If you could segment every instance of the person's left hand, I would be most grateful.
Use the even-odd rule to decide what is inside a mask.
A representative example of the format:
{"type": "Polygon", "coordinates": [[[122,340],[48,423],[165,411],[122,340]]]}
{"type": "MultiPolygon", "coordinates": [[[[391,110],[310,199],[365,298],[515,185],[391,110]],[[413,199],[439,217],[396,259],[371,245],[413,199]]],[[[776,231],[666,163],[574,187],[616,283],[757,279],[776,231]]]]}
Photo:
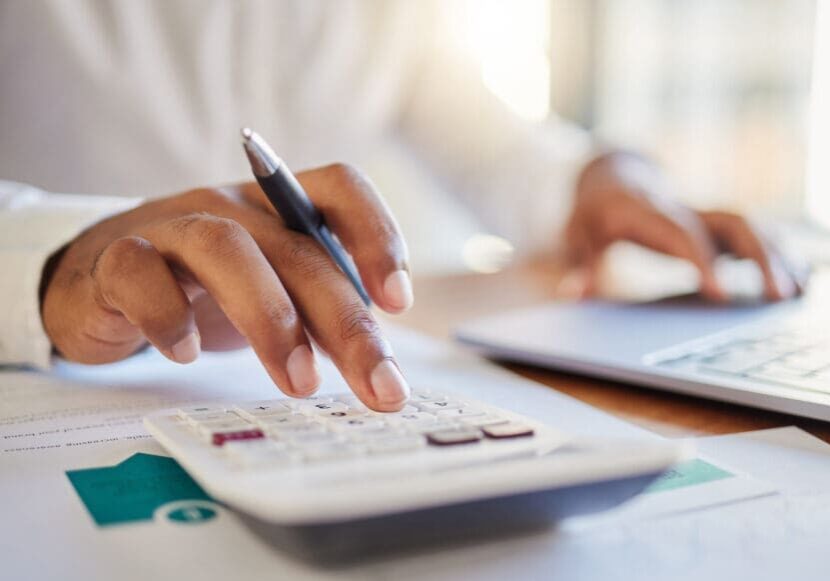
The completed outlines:
{"type": "Polygon", "coordinates": [[[709,300],[722,301],[728,298],[714,275],[713,260],[721,252],[756,261],[763,276],[765,298],[774,301],[790,298],[802,293],[808,275],[788,263],[773,243],[745,218],[736,214],[719,211],[695,211],[672,199],[670,185],[658,169],[643,158],[627,153],[613,153],[599,157],[585,167],[578,182],[573,210],[565,230],[566,249],[569,262],[581,275],[580,295],[589,296],[595,293],[602,254],[612,243],[623,240],[630,241],[660,252],[689,260],[700,273],[700,293],[709,300]]]}

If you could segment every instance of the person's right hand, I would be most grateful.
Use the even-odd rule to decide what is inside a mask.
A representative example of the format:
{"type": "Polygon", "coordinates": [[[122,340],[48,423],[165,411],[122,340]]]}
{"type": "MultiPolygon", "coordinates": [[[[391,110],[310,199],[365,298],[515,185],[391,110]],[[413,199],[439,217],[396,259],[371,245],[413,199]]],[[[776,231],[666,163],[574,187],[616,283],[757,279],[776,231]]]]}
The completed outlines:
{"type": "MultiPolygon", "coordinates": [[[[183,364],[196,360],[201,348],[218,350],[251,345],[276,385],[289,396],[308,396],[316,390],[320,381],[310,337],[329,354],[356,395],[370,408],[381,411],[398,411],[408,398],[409,388],[375,320],[343,273],[311,237],[288,230],[255,183],[216,189],[199,189],[152,201],[94,225],[70,243],[43,274],[42,321],[55,349],[67,360],[85,363],[106,363],[126,358],[149,343],[170,359],[183,364]]],[[[406,247],[395,221],[370,182],[352,168],[338,164],[296,174],[298,179],[354,259],[368,293],[377,305],[390,313],[405,310],[413,302],[406,247]]]]}

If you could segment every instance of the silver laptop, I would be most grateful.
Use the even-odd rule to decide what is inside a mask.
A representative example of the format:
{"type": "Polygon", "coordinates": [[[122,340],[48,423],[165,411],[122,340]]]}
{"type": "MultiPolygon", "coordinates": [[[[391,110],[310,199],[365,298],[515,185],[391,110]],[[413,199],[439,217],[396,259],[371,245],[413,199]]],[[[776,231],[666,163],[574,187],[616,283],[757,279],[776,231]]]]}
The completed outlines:
{"type": "Polygon", "coordinates": [[[830,281],[826,272],[815,278],[805,298],[778,304],[709,305],[691,296],[635,305],[606,302],[558,303],[498,314],[466,323],[456,330],[457,340],[489,356],[714,399],[830,421],[830,281]]]}

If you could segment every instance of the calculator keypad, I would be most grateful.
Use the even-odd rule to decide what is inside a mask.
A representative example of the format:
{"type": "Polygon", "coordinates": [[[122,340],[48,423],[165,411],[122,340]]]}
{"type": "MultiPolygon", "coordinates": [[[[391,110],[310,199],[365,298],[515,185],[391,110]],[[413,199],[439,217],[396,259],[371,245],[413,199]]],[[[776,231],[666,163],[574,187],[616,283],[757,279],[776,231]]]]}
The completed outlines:
{"type": "Polygon", "coordinates": [[[370,456],[406,455],[429,449],[439,450],[458,446],[466,448],[486,445],[505,446],[498,441],[534,436],[533,428],[491,411],[485,411],[444,394],[430,390],[417,390],[403,410],[392,413],[380,413],[369,410],[353,394],[248,402],[226,407],[214,405],[183,408],[177,411],[183,425],[204,442],[218,449],[237,466],[247,469],[262,467],[286,467],[301,463],[316,464],[370,456]]]}

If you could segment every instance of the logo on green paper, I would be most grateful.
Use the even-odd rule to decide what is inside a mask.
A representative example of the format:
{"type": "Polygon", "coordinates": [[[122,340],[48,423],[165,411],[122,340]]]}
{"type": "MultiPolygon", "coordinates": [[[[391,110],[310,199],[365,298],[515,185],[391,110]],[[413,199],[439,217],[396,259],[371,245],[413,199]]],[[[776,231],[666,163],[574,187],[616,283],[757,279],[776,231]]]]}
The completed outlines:
{"type": "Polygon", "coordinates": [[[644,492],[648,493],[660,492],[682,488],[734,477],[734,474],[701,459],[697,458],[677,465],[666,472],[651,484],[644,492]]]}
{"type": "Polygon", "coordinates": [[[160,514],[173,523],[194,524],[211,520],[218,515],[216,506],[205,492],[181,467],[174,459],[146,453],[136,453],[117,465],[113,466],[67,471],[66,474],[81,500],[97,525],[102,527],[151,520],[159,508],[164,507],[160,514]]]}
{"type": "Polygon", "coordinates": [[[169,510],[166,514],[166,518],[171,521],[181,523],[197,523],[215,518],[217,515],[217,511],[211,507],[190,503],[189,505],[169,510]]]}

